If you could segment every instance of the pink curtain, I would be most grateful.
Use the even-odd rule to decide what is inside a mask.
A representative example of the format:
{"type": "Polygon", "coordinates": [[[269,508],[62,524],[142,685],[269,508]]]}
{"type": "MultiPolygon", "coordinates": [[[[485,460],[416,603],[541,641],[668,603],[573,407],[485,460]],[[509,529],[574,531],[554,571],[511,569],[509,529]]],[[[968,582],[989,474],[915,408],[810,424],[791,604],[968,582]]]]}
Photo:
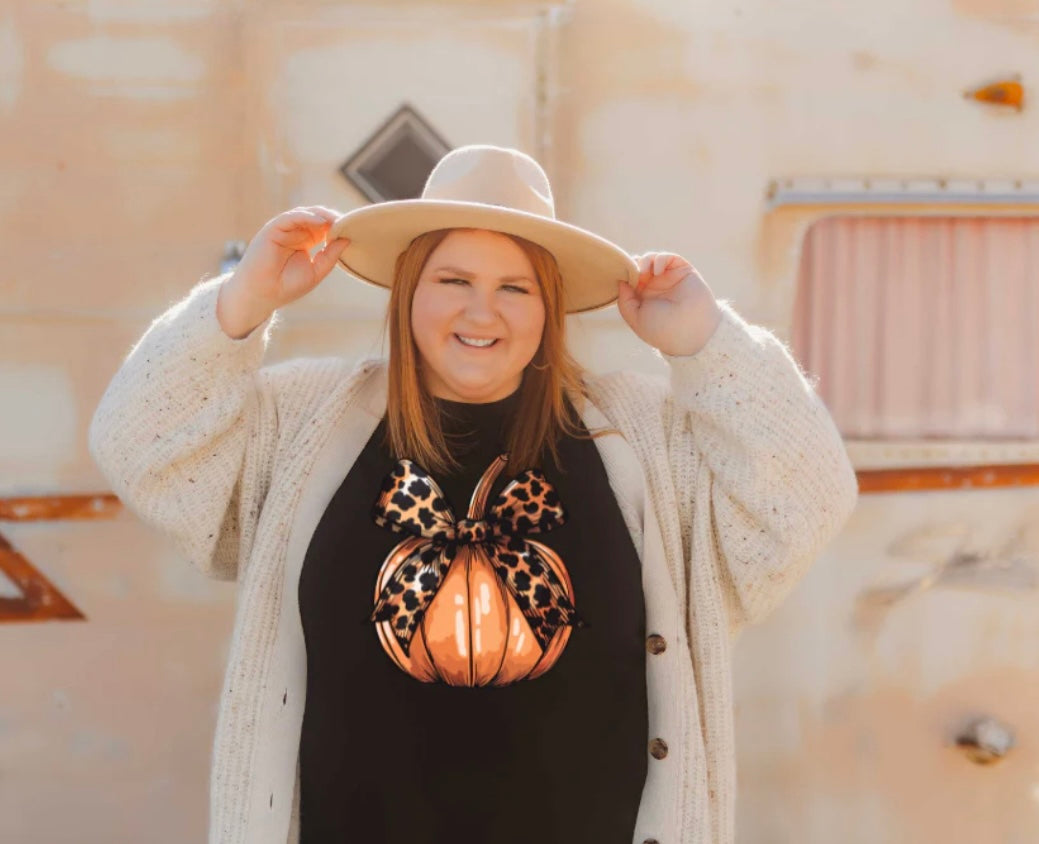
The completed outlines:
{"type": "Polygon", "coordinates": [[[819,390],[845,436],[852,438],[968,438],[979,439],[1039,437],[1039,219],[976,217],[872,217],[836,216],[813,224],[804,241],[792,331],[792,349],[806,370],[819,378],[819,390]]]}

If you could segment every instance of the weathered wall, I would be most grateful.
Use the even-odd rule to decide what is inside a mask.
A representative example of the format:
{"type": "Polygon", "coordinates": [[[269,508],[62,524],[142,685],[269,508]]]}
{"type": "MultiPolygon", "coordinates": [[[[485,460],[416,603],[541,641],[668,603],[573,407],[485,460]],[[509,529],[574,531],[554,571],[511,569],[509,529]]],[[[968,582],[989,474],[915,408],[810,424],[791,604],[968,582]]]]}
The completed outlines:
{"type": "MultiPolygon", "coordinates": [[[[863,9],[813,0],[778,6],[767,1],[577,0],[564,15],[542,16],[536,3],[172,2],[23,2],[0,9],[0,496],[96,491],[102,482],[85,449],[86,427],[98,399],[125,352],[153,318],[204,273],[215,273],[224,240],[247,237],[278,209],[313,202],[346,210],[363,202],[335,169],[403,100],[415,104],[453,144],[493,141],[538,153],[552,174],[560,216],[613,238],[634,253],[660,247],[684,253],[745,315],[787,332],[800,235],[816,211],[769,211],[764,198],[770,179],[803,175],[1036,176],[1036,111],[1001,111],[962,99],[963,88],[1032,66],[1039,30],[1035,0],[881,1],[863,9]]],[[[913,580],[961,547],[1004,548],[1035,515],[1033,494],[1014,491],[883,496],[864,499],[851,524],[781,611],[764,626],[745,632],[737,650],[741,840],[749,842],[1033,841],[1036,837],[1036,658],[1028,647],[1039,627],[1027,536],[1018,577],[938,578],[884,612],[862,619],[862,596],[879,585],[913,580]],[[1019,745],[1002,765],[979,769],[948,746],[949,734],[972,712],[995,714],[1018,728],[1019,745]],[[927,529],[945,539],[926,561],[893,553],[907,535],[927,529]]],[[[233,603],[233,586],[206,581],[126,514],[113,521],[1,523],[0,531],[86,613],[86,622],[3,625],[0,641],[0,840],[16,842],[184,841],[204,838],[209,746],[233,603]]],[[[287,312],[267,359],[306,354],[358,355],[378,348],[382,294],[339,274],[287,312]]],[[[659,370],[661,365],[609,311],[573,321],[575,349],[590,366],[659,370]]]]}

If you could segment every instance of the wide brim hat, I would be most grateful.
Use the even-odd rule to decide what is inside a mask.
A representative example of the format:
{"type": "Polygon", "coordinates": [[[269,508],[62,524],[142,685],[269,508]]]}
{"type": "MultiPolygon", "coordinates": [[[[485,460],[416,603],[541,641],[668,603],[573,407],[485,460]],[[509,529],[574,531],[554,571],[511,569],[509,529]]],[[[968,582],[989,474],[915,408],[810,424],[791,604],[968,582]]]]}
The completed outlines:
{"type": "Polygon", "coordinates": [[[555,258],[562,276],[565,311],[572,314],[604,307],[616,300],[618,280],[636,284],[639,271],[634,259],[615,243],[584,229],[556,219],[551,187],[544,171],[534,159],[518,150],[486,145],[472,145],[454,149],[440,160],[427,179],[421,198],[377,203],[348,212],[334,223],[328,238],[346,237],[352,241],[338,261],[351,275],[389,289],[393,284],[396,260],[414,238],[428,231],[455,228],[485,229],[515,235],[545,247],[555,258]]]}

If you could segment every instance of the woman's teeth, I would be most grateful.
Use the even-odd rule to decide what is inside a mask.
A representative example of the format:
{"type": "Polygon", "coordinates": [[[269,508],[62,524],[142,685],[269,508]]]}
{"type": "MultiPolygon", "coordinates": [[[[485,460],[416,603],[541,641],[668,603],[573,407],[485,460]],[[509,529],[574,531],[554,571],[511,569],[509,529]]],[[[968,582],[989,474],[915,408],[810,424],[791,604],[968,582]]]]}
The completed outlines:
{"type": "Polygon", "coordinates": [[[487,347],[492,345],[497,342],[497,338],[489,339],[483,339],[471,338],[456,334],[455,336],[464,344],[468,346],[479,347],[487,347]]]}

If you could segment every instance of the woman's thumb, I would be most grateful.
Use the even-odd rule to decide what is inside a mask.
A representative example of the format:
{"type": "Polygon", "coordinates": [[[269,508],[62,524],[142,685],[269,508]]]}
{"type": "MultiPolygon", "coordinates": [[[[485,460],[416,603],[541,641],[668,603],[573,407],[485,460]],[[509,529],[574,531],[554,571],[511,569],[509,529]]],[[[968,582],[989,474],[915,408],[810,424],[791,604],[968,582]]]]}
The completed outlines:
{"type": "Polygon", "coordinates": [[[625,280],[618,281],[618,300],[617,298],[618,309],[622,317],[628,324],[633,326],[640,306],[640,301],[638,296],[630,284],[625,280]]]}
{"type": "Polygon", "coordinates": [[[336,238],[328,243],[323,249],[314,256],[313,263],[315,274],[319,279],[324,278],[333,268],[345,249],[349,245],[350,240],[346,238],[336,238]]]}

